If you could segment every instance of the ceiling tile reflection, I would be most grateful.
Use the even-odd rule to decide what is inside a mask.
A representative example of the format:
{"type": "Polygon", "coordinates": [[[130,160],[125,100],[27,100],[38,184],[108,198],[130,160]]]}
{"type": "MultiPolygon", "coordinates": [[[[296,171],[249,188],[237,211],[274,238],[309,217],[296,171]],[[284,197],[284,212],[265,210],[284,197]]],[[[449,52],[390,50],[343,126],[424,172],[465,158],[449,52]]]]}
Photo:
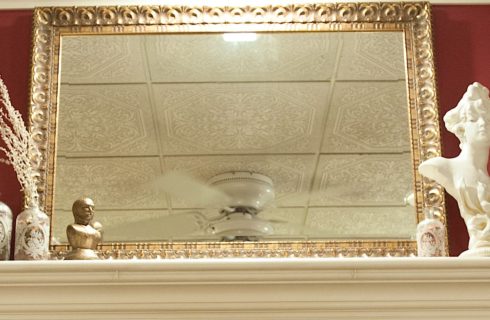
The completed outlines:
{"type": "Polygon", "coordinates": [[[396,80],[405,79],[404,41],[402,32],[346,32],[342,34],[342,53],[339,61],[336,79],[341,80],[362,80],[366,81],[379,80],[396,80]]]}
{"type": "Polygon", "coordinates": [[[278,239],[305,239],[305,234],[308,234],[309,230],[305,228],[306,208],[269,208],[258,214],[260,219],[271,220],[273,225],[274,233],[272,237],[278,239]]]}
{"type": "Polygon", "coordinates": [[[416,225],[414,209],[405,207],[404,198],[412,188],[412,176],[402,33],[347,32],[343,33],[313,32],[259,33],[255,42],[225,41],[221,34],[121,35],[95,37],[75,36],[63,37],[56,179],[55,209],[59,214],[54,227],[56,237],[66,239],[64,228],[72,221],[71,205],[78,197],[89,196],[95,200],[97,219],[105,225],[105,241],[200,240],[216,240],[216,236],[203,232],[202,220],[216,217],[218,208],[198,202],[192,187],[182,196],[170,196],[157,184],[171,169],[186,174],[203,183],[217,174],[235,171],[249,171],[264,174],[273,180],[276,196],[275,202],[258,214],[259,218],[276,220],[274,239],[346,238],[356,233],[361,237],[408,237],[416,225]]]}
{"type": "Polygon", "coordinates": [[[411,158],[404,154],[386,155],[322,155],[319,160],[318,168],[315,174],[314,188],[311,195],[310,206],[379,206],[380,204],[394,206],[405,206],[405,196],[412,190],[412,179],[411,158]]]}
{"type": "Polygon", "coordinates": [[[56,187],[64,191],[56,193],[54,210],[62,209],[69,210],[75,200],[85,196],[93,199],[98,209],[124,210],[129,209],[144,209],[167,208],[166,196],[160,192],[152,185],[152,181],[161,174],[160,162],[158,157],[126,157],[124,158],[78,158],[74,159],[58,158],[56,180],[56,187]]]}
{"type": "Polygon", "coordinates": [[[60,91],[60,105],[64,106],[61,112],[62,117],[58,129],[58,156],[86,156],[90,157],[115,156],[158,155],[158,149],[150,102],[147,87],[143,85],[62,85],[60,91]],[[70,112],[62,112],[67,109],[70,112]]]}
{"type": "Polygon", "coordinates": [[[344,82],[336,83],[325,130],[325,137],[321,153],[379,153],[410,152],[409,128],[407,124],[408,120],[408,112],[406,90],[406,85],[404,81],[388,82],[344,82]]]}
{"type": "Polygon", "coordinates": [[[256,41],[225,41],[221,34],[209,35],[205,37],[199,34],[173,35],[163,37],[147,35],[145,39],[152,82],[219,82],[309,81],[322,81],[329,80],[332,76],[336,61],[339,38],[338,34],[332,33],[327,37],[320,33],[302,33],[300,38],[292,33],[278,33],[274,34],[258,33],[256,41]]]}
{"type": "Polygon", "coordinates": [[[318,151],[323,130],[322,121],[327,110],[326,104],[328,100],[329,83],[274,83],[240,84],[229,83],[225,84],[201,84],[153,85],[163,153],[168,155],[191,154],[278,153],[314,153],[318,151]]]}
{"type": "MultiPolygon", "coordinates": [[[[163,236],[170,238],[173,233],[175,236],[175,228],[179,225],[169,218],[168,220],[169,212],[165,210],[133,210],[135,211],[124,210],[112,211],[100,210],[96,207],[96,211],[94,220],[99,222],[103,225],[104,241],[115,241],[119,242],[132,241],[146,241],[162,239],[163,236]]],[[[54,217],[55,222],[54,227],[53,234],[58,235],[56,241],[60,243],[67,243],[66,232],[66,227],[73,222],[73,215],[71,211],[65,210],[56,210],[54,217]]]]}
{"type": "Polygon", "coordinates": [[[61,81],[64,83],[127,83],[144,82],[146,79],[144,61],[144,53],[142,45],[143,38],[135,36],[105,35],[97,36],[91,35],[89,36],[65,36],[62,38],[61,81]]]}
{"type": "Polygon", "coordinates": [[[413,227],[417,222],[412,207],[327,207],[325,208],[310,208],[309,211],[306,226],[310,231],[312,238],[349,239],[355,238],[376,239],[384,239],[388,238],[397,239],[413,239],[415,231],[413,227]]]}

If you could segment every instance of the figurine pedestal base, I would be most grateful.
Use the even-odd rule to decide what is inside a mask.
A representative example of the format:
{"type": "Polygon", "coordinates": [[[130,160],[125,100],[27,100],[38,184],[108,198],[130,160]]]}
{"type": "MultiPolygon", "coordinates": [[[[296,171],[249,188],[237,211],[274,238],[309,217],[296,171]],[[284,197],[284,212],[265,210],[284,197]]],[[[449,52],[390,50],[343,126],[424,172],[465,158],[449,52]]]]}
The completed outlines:
{"type": "Polygon", "coordinates": [[[78,249],[74,249],[67,254],[64,258],[66,260],[95,260],[100,259],[95,251],[91,249],[87,249],[77,248],[78,249]]]}
{"type": "Polygon", "coordinates": [[[465,258],[472,257],[490,257],[490,247],[484,247],[480,248],[477,248],[469,250],[467,250],[461,253],[459,257],[465,258]]]}

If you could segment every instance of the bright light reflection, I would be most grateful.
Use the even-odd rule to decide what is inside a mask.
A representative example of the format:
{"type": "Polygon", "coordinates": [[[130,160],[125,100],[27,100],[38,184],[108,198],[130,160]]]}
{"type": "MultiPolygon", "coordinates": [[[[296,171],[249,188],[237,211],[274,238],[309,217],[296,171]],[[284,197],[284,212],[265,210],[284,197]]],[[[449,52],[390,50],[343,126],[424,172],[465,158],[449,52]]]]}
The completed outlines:
{"type": "Polygon", "coordinates": [[[254,41],[258,38],[256,33],[224,33],[223,36],[224,41],[231,42],[249,42],[254,41]]]}

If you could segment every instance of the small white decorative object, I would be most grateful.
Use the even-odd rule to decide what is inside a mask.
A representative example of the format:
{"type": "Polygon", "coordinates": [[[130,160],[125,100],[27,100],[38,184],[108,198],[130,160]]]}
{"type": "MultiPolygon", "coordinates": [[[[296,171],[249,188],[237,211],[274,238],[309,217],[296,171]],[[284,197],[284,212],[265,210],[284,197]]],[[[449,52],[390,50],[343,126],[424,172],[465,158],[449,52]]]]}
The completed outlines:
{"type": "Polygon", "coordinates": [[[4,142],[6,147],[0,147],[0,151],[6,155],[7,159],[2,161],[12,164],[25,196],[26,209],[18,215],[16,222],[16,241],[15,246],[14,259],[19,260],[28,260],[49,259],[49,219],[47,215],[39,209],[39,196],[37,191],[36,176],[31,161],[31,155],[39,153],[34,142],[25,125],[21,115],[11,104],[7,88],[0,77],[0,136],[4,142]]]}
{"type": "Polygon", "coordinates": [[[37,207],[29,207],[19,214],[16,220],[16,234],[14,258],[16,260],[45,260],[49,258],[49,231],[50,233],[49,217],[37,207]]]}
{"type": "Polygon", "coordinates": [[[425,214],[425,219],[420,222],[417,226],[416,238],[417,240],[417,251],[419,257],[431,257],[444,256],[445,252],[446,232],[443,224],[434,214],[434,208],[425,208],[424,212],[425,214]]]}
{"type": "Polygon", "coordinates": [[[12,213],[9,207],[4,203],[0,201],[0,260],[9,260],[10,252],[11,239],[12,229],[12,213]]]}
{"type": "Polygon", "coordinates": [[[451,196],[457,200],[460,212],[465,222],[469,235],[469,249],[460,255],[464,257],[475,256],[490,256],[490,178],[487,171],[487,165],[489,157],[490,141],[490,105],[489,90],[478,83],[472,83],[456,107],[445,114],[444,119],[446,128],[457,136],[460,141],[461,154],[454,158],[435,157],[425,161],[419,166],[419,172],[424,176],[434,180],[443,186],[451,196]]]}

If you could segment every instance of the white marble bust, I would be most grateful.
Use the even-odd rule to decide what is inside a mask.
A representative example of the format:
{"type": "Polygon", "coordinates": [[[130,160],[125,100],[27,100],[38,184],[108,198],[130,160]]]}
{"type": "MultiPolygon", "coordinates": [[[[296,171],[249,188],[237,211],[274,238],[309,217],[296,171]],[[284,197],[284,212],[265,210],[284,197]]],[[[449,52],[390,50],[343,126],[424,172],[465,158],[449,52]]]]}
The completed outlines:
{"type": "Polygon", "coordinates": [[[419,172],[424,176],[434,180],[443,186],[451,196],[457,200],[460,212],[466,224],[470,237],[468,250],[462,253],[461,256],[490,256],[490,178],[487,171],[490,145],[490,105],[489,90],[478,83],[472,83],[456,107],[449,111],[444,117],[446,128],[457,136],[460,141],[461,152],[456,158],[450,158],[436,157],[423,162],[419,167],[419,172]]]}

